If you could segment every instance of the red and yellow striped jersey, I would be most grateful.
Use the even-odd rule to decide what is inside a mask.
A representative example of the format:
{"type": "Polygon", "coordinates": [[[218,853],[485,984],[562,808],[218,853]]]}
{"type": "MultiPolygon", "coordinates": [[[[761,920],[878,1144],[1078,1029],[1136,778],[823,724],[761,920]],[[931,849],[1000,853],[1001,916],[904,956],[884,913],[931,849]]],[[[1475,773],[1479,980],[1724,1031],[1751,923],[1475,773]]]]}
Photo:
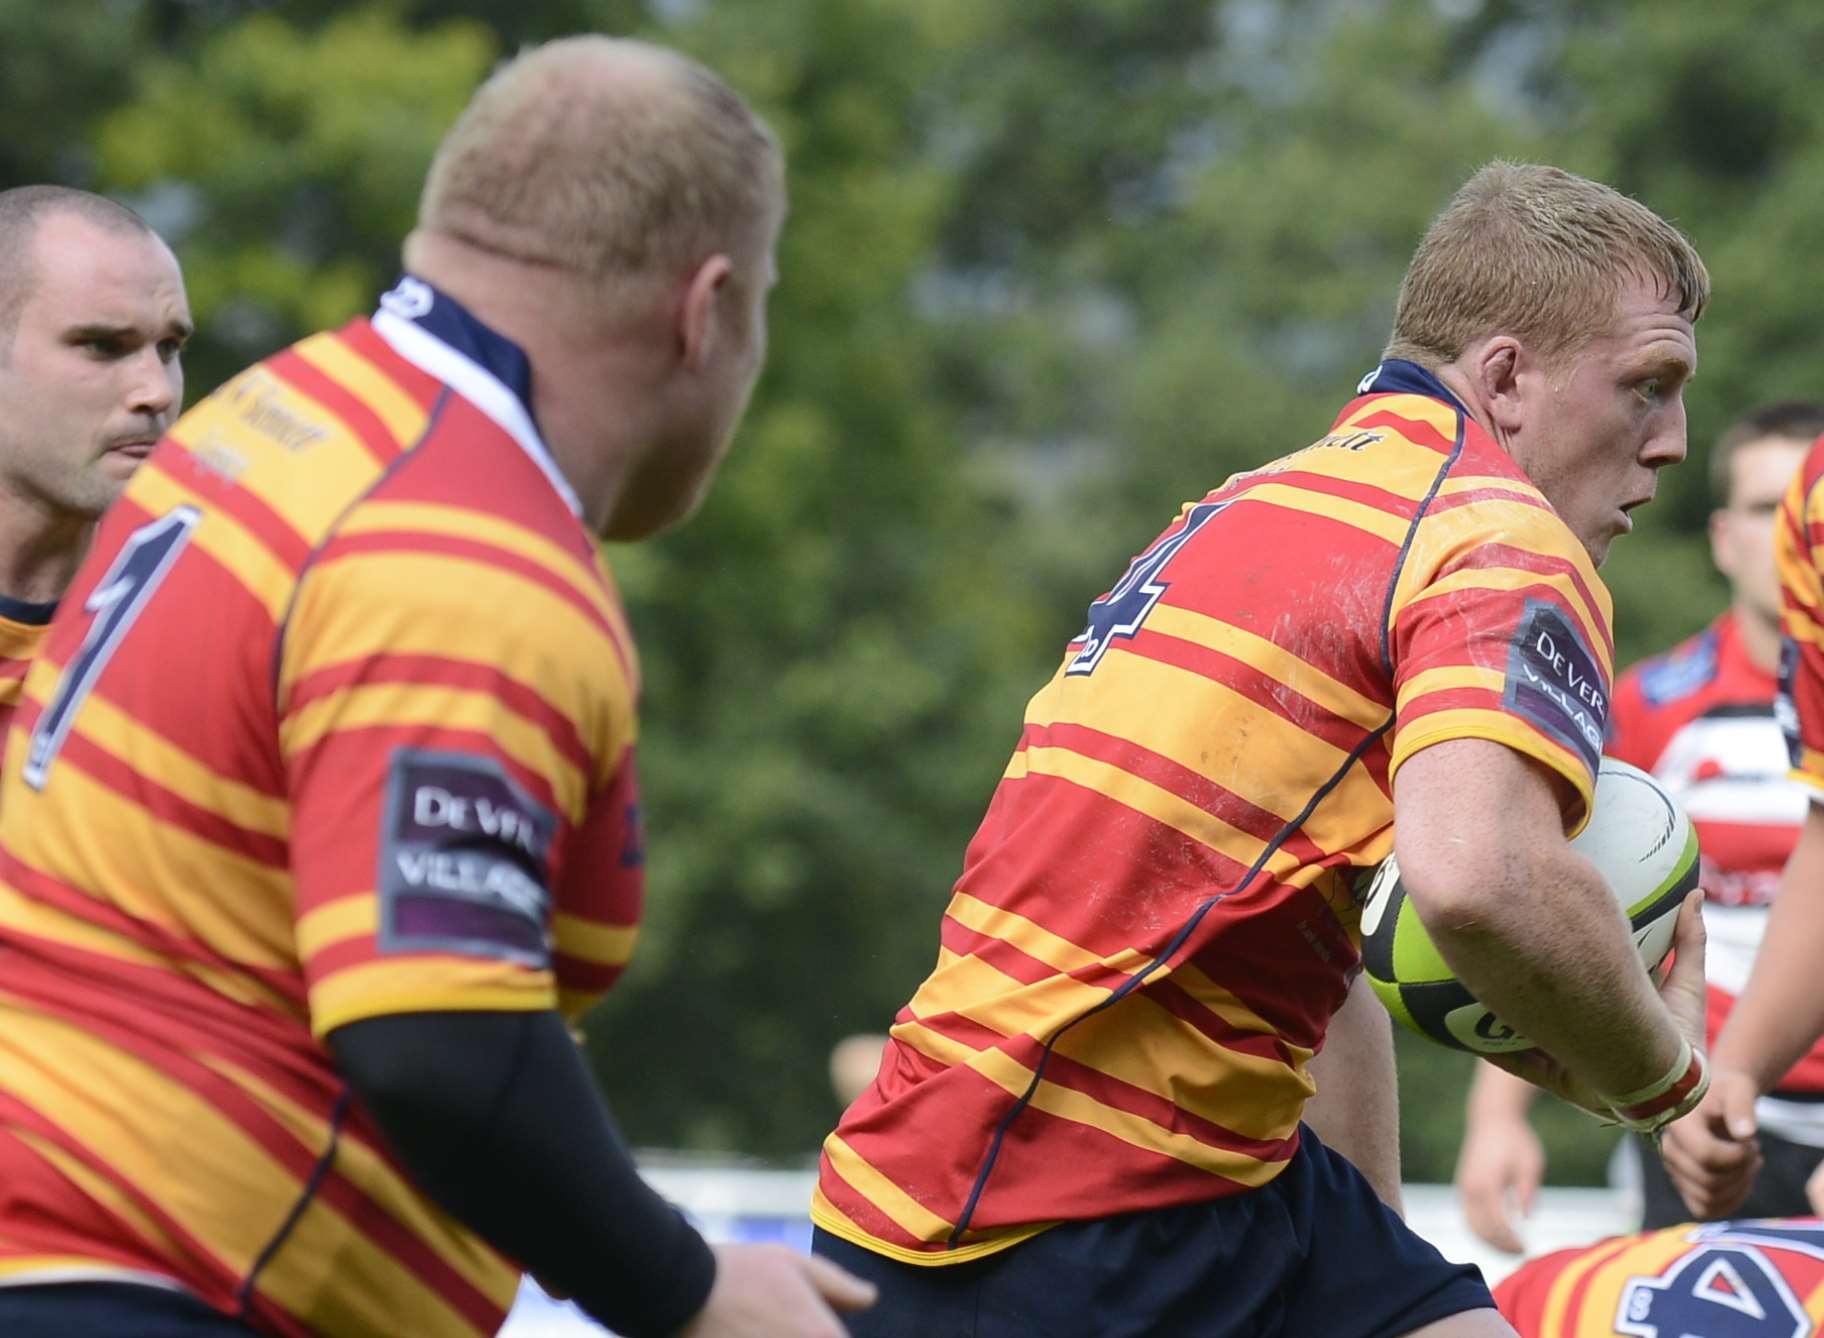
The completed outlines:
{"type": "Polygon", "coordinates": [[[494,1333],[514,1295],[518,1270],[417,1193],[350,1098],[319,1038],[340,1025],[376,1015],[435,1010],[580,1010],[609,987],[630,953],[642,890],[633,757],[638,670],[618,598],[528,410],[531,371],[522,352],[420,281],[407,277],[372,318],[308,339],[241,374],[179,421],[111,511],[27,681],[0,797],[0,1280],[14,1285],[68,1278],[165,1279],[271,1334],[451,1338],[494,1333]]]}
{"type": "Polygon", "coordinates": [[[1824,569],[1824,440],[1814,443],[1783,499],[1775,530],[1775,556],[1781,582],[1783,639],[1777,712],[1786,737],[1793,778],[1818,791],[1824,791],[1824,569]]]}
{"type": "Polygon", "coordinates": [[[1296,1149],[1299,1115],[1313,1088],[1307,1067],[1360,959],[1352,876],[1390,853],[1393,773],[1419,748],[1461,736],[1499,740],[1563,776],[1580,824],[1603,739],[1612,659],[1609,597],[1582,549],[1533,485],[1428,373],[1391,362],[1316,444],[1230,481],[1185,509],[1090,609],[1088,624],[1027,710],[1023,734],[972,843],[941,926],[937,966],[896,1020],[878,1078],[826,1140],[812,1215],[821,1227],[870,1249],[915,1263],[951,1263],[1007,1246],[1055,1223],[1222,1197],[1271,1181],[1296,1149]]]}
{"type": "Polygon", "coordinates": [[[12,719],[22,699],[26,674],[32,661],[42,647],[56,604],[21,601],[0,595],[0,749],[3,749],[12,719]]]}
{"type": "Polygon", "coordinates": [[[1824,1224],[1814,1218],[1729,1221],[1680,1226],[1561,1251],[1528,1262],[1494,1289],[1497,1306],[1523,1338],[1778,1338],[1803,1338],[1818,1332],[1824,1316],[1824,1224]]]}

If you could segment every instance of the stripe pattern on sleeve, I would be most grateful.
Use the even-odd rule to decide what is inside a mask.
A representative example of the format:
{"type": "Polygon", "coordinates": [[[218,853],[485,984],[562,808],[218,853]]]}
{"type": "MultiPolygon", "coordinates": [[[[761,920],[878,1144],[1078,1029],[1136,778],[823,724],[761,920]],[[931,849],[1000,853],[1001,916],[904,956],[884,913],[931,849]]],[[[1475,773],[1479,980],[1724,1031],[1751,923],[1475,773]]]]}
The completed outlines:
{"type": "Polygon", "coordinates": [[[310,338],[244,373],[184,416],[110,512],[24,689],[8,759],[24,749],[93,625],[83,601],[135,534],[186,506],[198,515],[183,548],[105,657],[37,786],[10,761],[0,803],[0,1250],[0,1285],[89,1277],[166,1280],[276,1336],[471,1338],[495,1332],[516,1291],[517,1269],[417,1192],[343,1086],[320,1037],[361,1017],[420,1010],[584,1008],[612,984],[633,949],[641,892],[635,747],[639,668],[619,598],[524,409],[524,355],[421,284],[388,320],[412,335],[389,339],[378,317],[310,338]]]}
{"type": "Polygon", "coordinates": [[[1349,404],[1325,438],[1190,503],[1090,609],[1051,681],[1037,693],[941,921],[936,967],[896,1019],[877,1079],[826,1140],[812,1217],[831,1233],[913,1264],[947,1264],[1008,1247],[1053,1223],[1217,1198],[1270,1182],[1295,1151],[1311,1061],[1360,957],[1352,878],[1391,850],[1391,775],[1416,750],[1450,738],[1479,737],[1506,743],[1565,776],[1579,822],[1591,791],[1612,666],[1607,590],[1540,494],[1441,392],[1370,393],[1349,404]]]}

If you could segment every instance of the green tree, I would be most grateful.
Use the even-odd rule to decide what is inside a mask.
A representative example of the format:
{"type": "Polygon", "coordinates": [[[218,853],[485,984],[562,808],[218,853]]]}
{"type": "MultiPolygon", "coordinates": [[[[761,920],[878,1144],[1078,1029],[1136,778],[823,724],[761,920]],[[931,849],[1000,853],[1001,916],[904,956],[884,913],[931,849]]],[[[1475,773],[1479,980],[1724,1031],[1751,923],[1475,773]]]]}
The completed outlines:
{"type": "Polygon", "coordinates": [[[0,104],[7,109],[7,134],[0,138],[0,189],[39,182],[53,182],[91,188],[100,183],[90,137],[97,112],[116,106],[131,84],[133,69],[156,37],[154,16],[149,5],[43,4],[35,0],[0,0],[0,104]]]}
{"type": "MultiPolygon", "coordinates": [[[[488,66],[523,43],[581,27],[654,36],[703,56],[756,102],[779,131],[791,163],[793,214],[782,244],[771,362],[723,480],[695,523],[654,545],[613,553],[646,661],[644,769],[653,851],[648,928],[625,984],[591,1021],[591,1051],[637,1141],[801,1156],[836,1114],[821,1077],[824,1051],[844,1031],[883,1026],[932,961],[935,925],[967,840],[1016,737],[1020,710],[1095,596],[1185,499],[1318,435],[1385,340],[1399,276],[1426,220],[1475,165],[1499,155],[1548,160],[1616,182],[1681,222],[1711,262],[1717,301],[1699,328],[1701,374],[1689,397],[1695,452],[1748,403],[1822,389],[1806,273],[1824,222],[1811,197],[1824,141],[1810,75],[1824,17],[1798,1],[1619,0],[1061,0],[1023,7],[968,0],[550,0],[400,0],[356,6],[321,0],[114,0],[106,5],[0,0],[0,184],[52,178],[128,195],[177,242],[202,330],[189,367],[197,391],[292,338],[363,311],[393,274],[429,150],[488,66]]],[[[1702,545],[1703,470],[1694,462],[1664,479],[1661,500],[1607,566],[1624,663],[1696,628],[1721,600],[1702,545]]],[[[1420,1042],[1403,1047],[1409,1173],[1448,1175],[1466,1062],[1420,1042]]],[[[1551,1113],[1555,1172],[1594,1177],[1607,1143],[1569,1111],[1551,1113]]]]}
{"type": "Polygon", "coordinates": [[[823,1075],[828,1048],[847,1031],[883,1027],[935,954],[933,931],[967,833],[1017,731],[1020,680],[1007,674],[1006,637],[1023,635],[1023,616],[1001,594],[1002,567],[1018,560],[970,485],[968,442],[935,374],[938,332],[912,309],[912,289],[930,263],[939,223],[956,206],[950,179],[923,144],[919,101],[965,6],[913,0],[860,6],[829,3],[706,11],[699,24],[670,33],[753,95],[782,138],[791,164],[792,217],[781,246],[769,366],[735,452],[702,514],[672,538],[614,555],[645,652],[647,721],[641,761],[651,828],[650,919],[638,966],[589,1027],[605,1074],[635,1139],[805,1155],[837,1113],[823,1075]]]}
{"type": "Polygon", "coordinates": [[[400,268],[398,247],[414,219],[417,191],[432,149],[499,52],[494,34],[476,22],[452,20],[414,31],[387,8],[357,8],[305,29],[263,11],[209,29],[138,71],[136,96],[102,118],[95,135],[101,181],[137,196],[164,199],[161,221],[180,255],[200,328],[186,359],[193,386],[205,390],[261,356],[315,329],[331,327],[365,311],[400,268]]]}

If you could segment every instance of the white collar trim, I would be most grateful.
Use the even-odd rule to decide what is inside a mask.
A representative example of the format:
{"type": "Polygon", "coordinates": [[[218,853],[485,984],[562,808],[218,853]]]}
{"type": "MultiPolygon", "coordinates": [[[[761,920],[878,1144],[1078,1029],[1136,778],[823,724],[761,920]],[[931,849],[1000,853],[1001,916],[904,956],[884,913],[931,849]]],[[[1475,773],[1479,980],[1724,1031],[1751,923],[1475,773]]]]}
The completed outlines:
{"type": "Polygon", "coordinates": [[[466,355],[411,321],[383,309],[371,318],[372,327],[399,355],[438,380],[448,384],[513,438],[543,473],[573,513],[580,518],[584,512],[579,499],[562,474],[520,398],[497,377],[466,355]]]}

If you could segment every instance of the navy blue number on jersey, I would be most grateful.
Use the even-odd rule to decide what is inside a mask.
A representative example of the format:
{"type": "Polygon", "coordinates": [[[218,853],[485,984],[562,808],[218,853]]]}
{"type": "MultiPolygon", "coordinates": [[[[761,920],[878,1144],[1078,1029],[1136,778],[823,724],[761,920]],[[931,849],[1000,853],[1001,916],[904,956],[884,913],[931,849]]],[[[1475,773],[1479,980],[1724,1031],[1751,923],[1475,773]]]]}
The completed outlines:
{"type": "Polygon", "coordinates": [[[1771,1261],[1753,1246],[1713,1245],[1686,1256],[1663,1278],[1634,1278],[1622,1292],[1615,1324],[1616,1332],[1635,1338],[1793,1338],[1806,1338],[1813,1330],[1802,1303],[1771,1261]]]}
{"type": "Polygon", "coordinates": [[[1170,583],[1162,580],[1164,569],[1203,525],[1230,504],[1226,503],[1199,503],[1191,508],[1182,526],[1132,561],[1121,581],[1108,593],[1090,606],[1086,629],[1072,640],[1082,644],[1065,668],[1066,675],[1086,675],[1094,671],[1114,638],[1129,638],[1136,634],[1170,583]]]}
{"type": "Polygon", "coordinates": [[[31,737],[22,777],[33,789],[43,789],[50,768],[66,738],[74,716],[121,641],[190,538],[202,512],[186,504],[134,531],[84,604],[83,611],[95,618],[64,672],[31,737]]]}

